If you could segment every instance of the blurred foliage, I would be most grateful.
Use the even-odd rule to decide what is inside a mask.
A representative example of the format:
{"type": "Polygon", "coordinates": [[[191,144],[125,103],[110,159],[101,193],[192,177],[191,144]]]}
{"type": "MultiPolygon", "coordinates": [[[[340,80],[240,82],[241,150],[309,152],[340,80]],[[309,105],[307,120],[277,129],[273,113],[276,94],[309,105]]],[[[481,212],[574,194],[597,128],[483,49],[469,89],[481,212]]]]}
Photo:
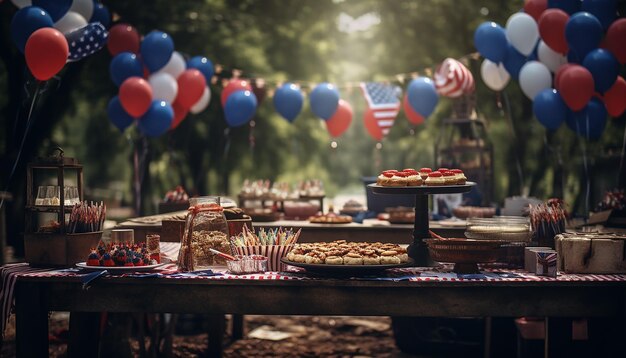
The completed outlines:
{"type": "MultiPolygon", "coordinates": [[[[336,140],[339,146],[334,150],[323,122],[313,116],[306,102],[301,114],[291,125],[276,113],[271,102],[272,85],[258,110],[252,126],[227,129],[219,99],[222,86],[220,82],[211,84],[212,98],[209,109],[197,115],[189,115],[176,131],[148,141],[149,159],[146,196],[147,212],[155,211],[155,204],[168,190],[181,183],[193,194],[236,194],[245,178],[263,178],[292,182],[312,178],[323,179],[330,197],[343,188],[360,186],[360,176],[376,175],[379,169],[434,166],[434,146],[439,133],[441,120],[452,115],[452,101],[442,97],[436,112],[422,125],[413,129],[402,112],[379,151],[362,124],[365,102],[359,89],[344,85],[366,80],[392,80],[395,73],[418,72],[425,75],[447,56],[457,58],[473,52],[473,31],[482,21],[492,20],[504,25],[508,17],[522,7],[522,1],[486,0],[479,1],[425,0],[378,1],[374,0],[181,0],[125,1],[103,0],[104,4],[124,22],[134,25],[143,35],[157,28],[172,35],[178,51],[189,56],[204,55],[227,69],[242,69],[244,77],[257,77],[272,81],[332,82],[339,84],[342,97],[350,102],[354,110],[353,124],[344,135],[336,140]],[[379,16],[380,23],[363,31],[341,32],[336,21],[342,13],[353,18],[368,14],[379,16]]],[[[469,64],[477,84],[477,114],[488,123],[489,139],[494,146],[495,200],[501,203],[506,195],[527,194],[545,198],[553,195],[554,168],[562,162],[565,181],[564,194],[566,201],[575,202],[583,189],[583,150],[587,152],[588,168],[607,168],[592,173],[596,183],[593,196],[617,185],[617,174],[615,165],[624,129],[624,117],[609,122],[601,142],[590,143],[578,138],[564,126],[551,135],[533,118],[530,103],[513,80],[505,91],[510,103],[515,139],[507,118],[504,98],[485,87],[479,76],[480,61],[472,60],[469,64]],[[520,186],[515,165],[516,155],[522,163],[524,186],[520,186]]],[[[42,149],[53,143],[61,144],[68,156],[75,156],[85,163],[85,183],[90,188],[108,188],[121,193],[127,205],[132,202],[133,163],[132,154],[138,135],[135,127],[122,134],[107,121],[106,110],[107,101],[118,92],[108,76],[109,53],[104,50],[83,61],[79,76],[67,94],[70,100],[48,140],[40,144],[42,149]]],[[[0,66],[0,87],[7,81],[0,66]]],[[[1,95],[0,106],[6,105],[1,95]]]]}

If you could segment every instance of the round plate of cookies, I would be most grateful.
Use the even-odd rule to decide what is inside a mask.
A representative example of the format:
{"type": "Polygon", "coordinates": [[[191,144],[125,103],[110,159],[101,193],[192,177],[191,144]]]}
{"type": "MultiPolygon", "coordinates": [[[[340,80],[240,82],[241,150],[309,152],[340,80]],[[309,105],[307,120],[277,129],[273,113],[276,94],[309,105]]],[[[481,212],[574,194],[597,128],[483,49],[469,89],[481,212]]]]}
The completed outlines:
{"type": "Polygon", "coordinates": [[[468,192],[475,183],[468,181],[462,170],[456,169],[440,168],[434,171],[429,168],[422,168],[419,170],[408,168],[401,170],[386,170],[380,173],[375,184],[368,184],[374,193],[387,194],[430,194],[457,193],[468,192]]]}
{"type": "Polygon", "coordinates": [[[348,242],[344,240],[329,242],[296,244],[293,249],[280,261],[286,264],[303,268],[311,272],[323,274],[337,274],[342,275],[365,274],[379,272],[386,269],[409,266],[414,262],[408,255],[406,249],[396,244],[386,243],[348,242]]]}

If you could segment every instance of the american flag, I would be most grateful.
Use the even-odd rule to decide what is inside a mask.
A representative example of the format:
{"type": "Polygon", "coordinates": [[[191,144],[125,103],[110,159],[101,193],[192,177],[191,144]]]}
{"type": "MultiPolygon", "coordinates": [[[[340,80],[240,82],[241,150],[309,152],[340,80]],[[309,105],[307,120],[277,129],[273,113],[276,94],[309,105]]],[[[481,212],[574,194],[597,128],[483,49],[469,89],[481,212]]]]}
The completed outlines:
{"type": "Polygon", "coordinates": [[[397,89],[393,86],[386,84],[375,82],[368,82],[362,83],[360,85],[369,108],[373,113],[382,132],[383,136],[386,136],[389,132],[400,109],[401,104],[398,96],[397,89]]]}
{"type": "Polygon", "coordinates": [[[67,41],[68,41],[70,53],[68,57],[69,61],[78,61],[100,50],[106,43],[108,37],[108,33],[105,27],[100,22],[96,22],[88,24],[84,27],[71,32],[65,35],[67,41]]]}

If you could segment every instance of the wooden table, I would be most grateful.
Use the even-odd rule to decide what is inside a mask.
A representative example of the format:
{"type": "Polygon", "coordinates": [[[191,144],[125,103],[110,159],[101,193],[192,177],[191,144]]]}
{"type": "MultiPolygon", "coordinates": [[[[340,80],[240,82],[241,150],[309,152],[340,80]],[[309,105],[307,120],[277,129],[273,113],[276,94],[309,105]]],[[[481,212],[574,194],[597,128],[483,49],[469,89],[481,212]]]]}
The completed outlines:
{"type": "MultiPolygon", "coordinates": [[[[98,312],[147,312],[202,313],[217,317],[227,314],[300,315],[345,315],[431,317],[517,317],[521,316],[552,317],[615,317],[620,323],[621,330],[615,334],[623,335],[623,325],[626,314],[626,282],[589,281],[577,282],[504,282],[500,281],[426,282],[401,282],[328,279],[312,280],[222,280],[104,277],[87,290],[83,290],[77,277],[19,277],[16,287],[16,303],[17,357],[43,357],[48,355],[48,311],[73,311],[70,327],[79,322],[89,322],[95,328],[98,324],[98,312]]],[[[97,352],[97,330],[71,329],[69,354],[87,358],[97,352]]],[[[220,354],[222,332],[217,328],[210,334],[209,352],[212,357],[220,354]]],[[[623,340],[612,344],[618,345],[619,356],[624,356],[623,340]]],[[[552,345],[550,349],[556,351],[566,349],[552,345]]],[[[558,330],[563,335],[568,330],[558,330]]]]}
{"type": "MultiPolygon", "coordinates": [[[[363,224],[354,223],[346,224],[315,224],[304,221],[281,220],[272,222],[253,222],[253,227],[258,230],[260,228],[276,228],[280,227],[297,229],[302,228],[302,233],[298,242],[327,242],[335,240],[374,242],[378,241],[402,244],[408,244],[412,242],[413,224],[392,224],[388,222],[375,219],[366,219],[363,224]]],[[[118,224],[116,228],[135,229],[135,240],[143,241],[147,233],[161,233],[161,223],[144,224],[132,221],[128,221],[118,224]]],[[[444,226],[437,222],[430,222],[430,229],[441,236],[448,237],[464,237],[465,226],[444,226]]]]}

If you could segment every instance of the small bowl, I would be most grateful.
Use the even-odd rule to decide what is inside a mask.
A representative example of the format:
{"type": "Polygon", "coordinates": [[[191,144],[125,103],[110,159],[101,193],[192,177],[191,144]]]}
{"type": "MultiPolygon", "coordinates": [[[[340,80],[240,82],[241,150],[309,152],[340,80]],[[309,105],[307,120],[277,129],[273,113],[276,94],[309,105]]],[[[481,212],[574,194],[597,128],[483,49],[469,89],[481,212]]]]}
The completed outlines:
{"type": "Polygon", "coordinates": [[[228,260],[226,261],[229,272],[233,274],[247,274],[265,272],[267,271],[268,259],[266,256],[256,255],[235,255],[236,260],[228,260]]]}

